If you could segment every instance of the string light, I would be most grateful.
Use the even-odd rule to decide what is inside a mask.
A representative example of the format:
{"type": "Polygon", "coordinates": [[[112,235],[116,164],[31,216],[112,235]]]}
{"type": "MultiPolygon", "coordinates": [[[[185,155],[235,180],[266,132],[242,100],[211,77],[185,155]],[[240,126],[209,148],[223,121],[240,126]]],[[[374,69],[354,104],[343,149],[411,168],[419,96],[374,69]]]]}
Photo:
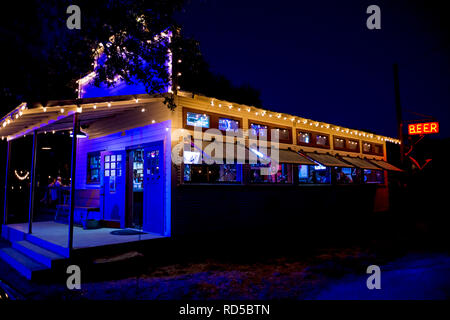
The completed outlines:
{"type": "MultiPolygon", "coordinates": [[[[13,171],[15,172],[15,176],[20,180],[22,181],[28,178],[29,174],[29,172],[27,171],[24,176],[18,175],[20,174],[16,171],[18,170],[13,171]]],[[[21,173],[22,175],[22,170],[21,173]]]]}

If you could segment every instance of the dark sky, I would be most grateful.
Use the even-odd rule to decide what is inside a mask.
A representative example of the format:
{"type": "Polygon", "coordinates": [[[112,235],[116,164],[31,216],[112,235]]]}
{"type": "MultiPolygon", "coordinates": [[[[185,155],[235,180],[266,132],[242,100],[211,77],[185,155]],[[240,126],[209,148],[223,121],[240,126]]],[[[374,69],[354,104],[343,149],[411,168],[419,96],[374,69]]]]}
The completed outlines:
{"type": "MultiPolygon", "coordinates": [[[[445,6],[433,1],[420,2],[414,1],[295,1],[191,0],[179,18],[184,26],[184,32],[200,41],[202,52],[214,71],[223,74],[236,84],[249,84],[261,91],[263,104],[266,108],[362,130],[374,131],[380,134],[396,137],[395,102],[392,65],[398,61],[402,104],[404,109],[431,115],[440,120],[441,132],[438,137],[450,137],[449,121],[450,105],[449,21],[445,6]],[[366,26],[366,9],[371,3],[381,7],[381,30],[368,30],[366,26]]],[[[417,118],[406,113],[405,118],[417,118]]]]}

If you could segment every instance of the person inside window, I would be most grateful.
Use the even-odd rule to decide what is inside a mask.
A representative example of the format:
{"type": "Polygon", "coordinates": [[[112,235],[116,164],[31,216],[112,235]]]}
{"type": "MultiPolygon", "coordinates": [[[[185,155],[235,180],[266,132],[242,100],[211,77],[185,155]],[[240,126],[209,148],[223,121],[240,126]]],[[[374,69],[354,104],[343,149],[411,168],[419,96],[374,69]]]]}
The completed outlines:
{"type": "Polygon", "coordinates": [[[348,184],[352,182],[351,178],[344,173],[340,167],[337,172],[337,179],[338,183],[344,184],[348,184]]]}

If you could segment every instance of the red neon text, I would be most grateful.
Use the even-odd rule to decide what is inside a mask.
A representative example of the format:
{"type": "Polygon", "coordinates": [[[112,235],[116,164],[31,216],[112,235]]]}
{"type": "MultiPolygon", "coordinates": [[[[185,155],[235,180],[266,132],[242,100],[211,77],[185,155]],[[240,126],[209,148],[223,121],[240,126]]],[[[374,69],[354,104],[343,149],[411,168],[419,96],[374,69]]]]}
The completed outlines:
{"type": "Polygon", "coordinates": [[[438,133],[439,131],[439,123],[437,122],[431,122],[427,123],[419,123],[409,124],[408,127],[408,132],[410,135],[425,134],[429,134],[438,133]]]}

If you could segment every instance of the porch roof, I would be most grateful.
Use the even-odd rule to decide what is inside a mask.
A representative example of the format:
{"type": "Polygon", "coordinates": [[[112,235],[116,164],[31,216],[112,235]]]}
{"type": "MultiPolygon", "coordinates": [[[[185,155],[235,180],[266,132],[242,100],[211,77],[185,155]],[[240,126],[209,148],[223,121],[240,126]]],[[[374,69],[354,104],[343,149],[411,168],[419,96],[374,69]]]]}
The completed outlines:
{"type": "Polygon", "coordinates": [[[142,117],[142,113],[143,103],[147,109],[149,103],[162,103],[163,96],[158,94],[154,95],[145,95],[122,96],[68,100],[50,101],[45,106],[41,105],[27,106],[27,103],[23,103],[3,117],[0,121],[0,136],[4,139],[12,140],[30,133],[34,131],[43,132],[69,130],[73,129],[72,115],[77,112],[79,113],[79,119],[81,130],[89,135],[89,137],[96,137],[132,128],[137,125],[141,126],[149,123],[149,117],[142,117]],[[120,122],[117,121],[120,116],[120,122]]]}
{"type": "Polygon", "coordinates": [[[356,167],[363,169],[375,170],[379,170],[380,168],[375,165],[367,160],[356,157],[345,156],[341,158],[347,162],[352,164],[356,167]]]}
{"type": "Polygon", "coordinates": [[[306,155],[313,160],[323,165],[323,166],[332,167],[342,167],[353,168],[354,166],[355,165],[348,164],[340,160],[334,156],[330,154],[326,153],[308,152],[307,151],[306,155]]]}
{"type": "Polygon", "coordinates": [[[402,172],[404,171],[391,164],[385,161],[381,160],[372,159],[370,161],[378,166],[383,169],[386,170],[391,171],[402,172]]]}

